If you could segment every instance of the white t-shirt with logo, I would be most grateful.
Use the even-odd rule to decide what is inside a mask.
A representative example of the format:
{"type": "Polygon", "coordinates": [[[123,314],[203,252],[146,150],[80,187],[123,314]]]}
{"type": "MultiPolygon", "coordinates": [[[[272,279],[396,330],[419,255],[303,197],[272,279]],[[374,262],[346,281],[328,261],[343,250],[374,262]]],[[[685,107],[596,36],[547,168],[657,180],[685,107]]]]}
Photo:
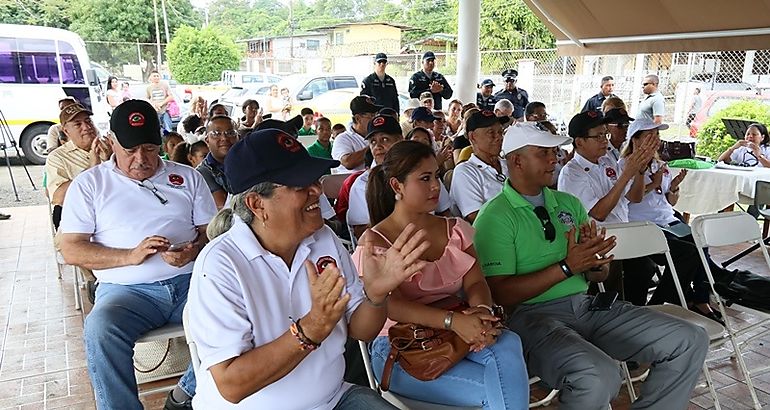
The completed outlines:
{"type": "MultiPolygon", "coordinates": [[[[588,212],[615,186],[621,173],[615,160],[606,155],[600,157],[597,164],[592,163],[576,152],[573,158],[562,168],[558,181],[558,187],[560,191],[570,193],[578,198],[588,212]]],[[[630,180],[617,204],[608,215],[604,221],[596,221],[600,224],[608,224],[628,222],[628,200],[625,196],[634,180],[630,180]]]]}
{"type": "MultiPolygon", "coordinates": [[[[194,169],[188,166],[160,159],[161,165],[155,174],[148,179],[162,197],[168,200],[165,205],[155,196],[150,188],[140,185],[140,181],[129,178],[117,168],[113,156],[110,160],[83,172],[74,179],[68,189],[64,203],[60,233],[81,233],[93,235],[91,241],[110,248],[127,249],[134,248],[147,237],[157,235],[167,238],[172,244],[196,239],[198,234],[197,227],[209,223],[217,211],[211,194],[201,175],[194,169]]],[[[101,282],[127,285],[160,281],[191,272],[193,263],[180,267],[174,267],[165,262],[158,253],[149,257],[141,265],[94,270],[94,274],[101,282]]]]}
{"type": "Polygon", "coordinates": [[[353,314],[363,299],[363,287],[350,257],[331,229],[325,226],[303,240],[297,249],[290,267],[280,258],[262,247],[248,226],[235,215],[232,228],[208,244],[197,257],[188,296],[188,304],[191,333],[197,347],[201,362],[193,404],[194,408],[223,410],[230,409],[333,409],[350,385],[343,382],[345,367],[343,355],[347,338],[347,327],[353,314]],[[352,295],[344,315],[318,349],[309,354],[287,375],[244,399],[237,405],[226,401],[220,394],[209,370],[211,366],[239,356],[255,348],[274,341],[288,330],[291,324],[289,318],[300,319],[310,311],[312,304],[309,281],[304,263],[308,259],[320,270],[330,262],[336,263],[346,282],[343,292],[352,295]]]}
{"type": "Polygon", "coordinates": [[[452,183],[450,189],[450,199],[457,207],[462,217],[466,217],[470,214],[480,210],[481,206],[502,191],[505,181],[508,176],[507,164],[505,160],[501,158],[502,173],[498,173],[493,167],[472,154],[468,161],[463,162],[456,166],[452,176],[452,183]]]}
{"type": "MultiPolygon", "coordinates": [[[[332,158],[339,161],[344,156],[353,152],[359,151],[367,147],[368,143],[364,136],[360,135],[351,128],[345,132],[338,135],[334,140],[332,147],[332,158]]],[[[360,165],[352,169],[349,169],[342,165],[332,170],[335,173],[351,173],[366,169],[363,161],[360,165]]]]}

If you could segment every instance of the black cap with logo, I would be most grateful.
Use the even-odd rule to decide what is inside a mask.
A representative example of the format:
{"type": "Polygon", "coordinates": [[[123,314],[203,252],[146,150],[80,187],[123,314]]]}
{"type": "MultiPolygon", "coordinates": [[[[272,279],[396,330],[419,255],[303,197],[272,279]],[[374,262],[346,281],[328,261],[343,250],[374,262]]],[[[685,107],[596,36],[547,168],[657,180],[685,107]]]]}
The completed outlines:
{"type": "Polygon", "coordinates": [[[473,131],[479,128],[484,128],[489,127],[496,123],[503,124],[507,123],[510,119],[507,117],[497,117],[492,111],[488,110],[484,110],[482,111],[474,112],[468,119],[466,123],[466,132],[473,131]]]}
{"type": "Polygon", "coordinates": [[[387,115],[378,115],[369,122],[367,129],[366,139],[370,138],[374,133],[384,133],[390,135],[402,135],[402,130],[397,120],[393,116],[387,115]]]}
{"type": "Polygon", "coordinates": [[[386,54],[384,53],[376,53],[374,61],[377,63],[383,61],[387,62],[388,59],[386,54]]]}
{"type": "Polygon", "coordinates": [[[353,115],[359,114],[370,113],[376,113],[384,107],[374,103],[374,98],[370,96],[362,95],[353,98],[350,103],[350,110],[353,115]]]}
{"type": "Polygon", "coordinates": [[[132,99],[124,102],[115,107],[110,118],[110,128],[123,148],[129,149],[144,144],[162,145],[160,122],[157,112],[148,101],[132,99]]]}
{"type": "Polygon", "coordinates": [[[602,113],[592,110],[575,115],[570,121],[568,127],[568,133],[571,138],[586,137],[590,129],[609,123],[607,117],[604,117],[602,113]]]}
{"type": "Polygon", "coordinates": [[[332,168],[340,165],[339,161],[312,157],[298,140],[290,135],[278,129],[266,129],[252,132],[232,146],[225,158],[225,175],[230,185],[233,194],[241,193],[262,182],[271,182],[293,187],[306,187],[311,185],[332,168]]]}

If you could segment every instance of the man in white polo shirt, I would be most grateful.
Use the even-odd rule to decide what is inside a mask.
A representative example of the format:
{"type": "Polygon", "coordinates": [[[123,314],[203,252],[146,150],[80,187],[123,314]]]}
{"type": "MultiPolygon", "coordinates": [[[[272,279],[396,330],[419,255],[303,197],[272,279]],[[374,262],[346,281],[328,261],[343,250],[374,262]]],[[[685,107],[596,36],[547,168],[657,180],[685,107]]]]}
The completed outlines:
{"type": "MultiPolygon", "coordinates": [[[[389,116],[378,115],[370,122],[366,138],[368,142],[374,158],[372,168],[383,161],[384,157],[393,145],[403,139],[398,121],[389,116]]],[[[349,197],[349,207],[347,213],[347,223],[357,238],[362,234],[370,222],[366,196],[366,189],[371,168],[365,171],[357,178],[351,187],[349,197]]],[[[449,215],[451,204],[448,193],[441,183],[438,203],[435,213],[439,215],[449,215]]]]}
{"type": "MultiPolygon", "coordinates": [[[[67,263],[92,269],[99,281],[94,308],[86,318],[84,334],[89,373],[96,395],[97,407],[101,409],[143,409],[138,397],[132,357],[135,341],[148,331],[170,324],[181,324],[194,259],[207,241],[204,230],[216,211],[211,194],[201,175],[191,167],[162,160],[159,155],[161,141],[159,120],[154,108],[147,101],[129,100],[116,107],[111,117],[111,144],[114,154],[111,160],[82,172],[73,180],[68,189],[60,228],[62,253],[67,263]]],[[[189,408],[189,396],[194,395],[195,383],[193,372],[189,368],[167,400],[166,409],[189,408]]]]}
{"type": "Polygon", "coordinates": [[[473,153],[468,160],[457,165],[452,176],[452,182],[450,188],[450,199],[457,207],[462,217],[472,224],[482,205],[500,192],[507,177],[507,167],[504,159],[500,159],[503,137],[503,124],[508,123],[508,117],[497,117],[492,111],[484,110],[472,114],[468,119],[466,125],[466,132],[473,148],[473,153]]]}
{"type": "Polygon", "coordinates": [[[371,120],[383,106],[374,104],[373,97],[363,95],[354,97],[350,103],[351,112],[353,116],[351,125],[347,131],[337,136],[334,141],[332,149],[332,158],[336,160],[340,161],[341,165],[333,170],[336,173],[349,173],[364,170],[364,158],[369,147],[365,137],[367,130],[367,126],[371,120]]]}

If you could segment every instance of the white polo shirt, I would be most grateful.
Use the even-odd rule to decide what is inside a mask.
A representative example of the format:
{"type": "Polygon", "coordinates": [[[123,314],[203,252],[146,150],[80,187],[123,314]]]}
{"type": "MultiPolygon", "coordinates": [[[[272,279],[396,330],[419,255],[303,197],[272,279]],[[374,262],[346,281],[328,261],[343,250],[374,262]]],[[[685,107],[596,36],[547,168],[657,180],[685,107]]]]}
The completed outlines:
{"type": "Polygon", "coordinates": [[[479,210],[483,204],[502,191],[505,180],[508,176],[507,162],[501,158],[502,173],[498,173],[495,168],[480,159],[473,153],[468,161],[463,162],[456,166],[453,172],[450,190],[450,199],[457,207],[462,217],[466,217],[470,214],[479,210]]]}
{"type": "MultiPolygon", "coordinates": [[[[332,158],[339,161],[344,155],[361,150],[368,146],[368,142],[366,141],[365,137],[359,134],[353,129],[351,125],[347,131],[338,135],[335,139],[332,146],[332,158]]],[[[363,161],[360,165],[352,169],[348,169],[343,164],[333,170],[333,173],[351,173],[366,169],[363,161]]]]}
{"type": "MultiPolygon", "coordinates": [[[[356,179],[351,187],[349,194],[349,205],[346,218],[348,226],[367,225],[370,223],[370,218],[365,194],[370,172],[370,168],[364,172],[356,179]]],[[[450,209],[451,203],[449,194],[443,184],[440,184],[439,200],[435,212],[440,213],[450,209]]]]}
{"type": "Polygon", "coordinates": [[[331,229],[325,226],[303,240],[297,249],[290,270],[281,258],[264,249],[256,239],[250,228],[234,215],[232,228],[208,244],[201,252],[196,261],[188,296],[190,330],[201,360],[193,406],[202,409],[332,409],[350,385],[343,383],[345,364],[343,357],[347,335],[347,327],[352,315],[363,299],[362,285],[348,252],[341,244],[331,229]],[[309,312],[312,304],[309,282],[304,264],[306,259],[318,266],[335,261],[346,281],[345,292],[351,295],[344,318],[340,320],[320,348],[310,353],[300,364],[284,377],[246,398],[236,405],[228,402],[221,396],[208,369],[214,365],[239,356],[255,348],[272,342],[288,330],[291,323],[289,317],[300,319],[309,312]]]}
{"type": "MultiPolygon", "coordinates": [[[[141,187],[139,181],[127,177],[116,167],[114,155],[110,160],[83,172],[74,179],[68,189],[64,204],[60,231],[64,233],[84,233],[93,235],[91,241],[110,248],[128,249],[136,247],[146,237],[157,235],[165,237],[172,243],[194,240],[198,233],[196,227],[208,224],[217,212],[212,196],[203,178],[198,171],[188,166],[163,160],[157,172],[148,180],[169,201],[164,206],[149,188],[141,187]]],[[[94,270],[94,274],[101,282],[127,285],[131,284],[148,283],[171,278],[180,274],[191,273],[193,262],[178,268],[168,264],[157,254],[148,258],[140,265],[94,270]]]]}
{"type": "MultiPolygon", "coordinates": [[[[680,221],[674,215],[674,209],[668,201],[666,195],[669,191],[673,177],[671,171],[666,169],[663,175],[660,190],[653,190],[645,195],[640,203],[629,203],[628,208],[628,217],[629,221],[649,221],[657,225],[666,226],[674,222],[680,221]]],[[[644,183],[646,185],[652,182],[650,171],[653,173],[658,171],[665,163],[655,160],[651,163],[651,169],[645,172],[644,183]]],[[[621,171],[625,168],[626,159],[622,157],[618,166],[621,171]]]]}
{"type": "MultiPolygon", "coordinates": [[[[597,164],[592,163],[576,152],[573,158],[563,167],[560,173],[558,183],[559,190],[576,196],[581,202],[587,211],[591,210],[601,198],[607,195],[617,182],[621,172],[615,161],[606,155],[600,157],[597,164]]],[[[608,224],[628,222],[628,201],[625,196],[633,181],[629,181],[617,204],[604,221],[596,221],[600,224],[608,224]]]]}

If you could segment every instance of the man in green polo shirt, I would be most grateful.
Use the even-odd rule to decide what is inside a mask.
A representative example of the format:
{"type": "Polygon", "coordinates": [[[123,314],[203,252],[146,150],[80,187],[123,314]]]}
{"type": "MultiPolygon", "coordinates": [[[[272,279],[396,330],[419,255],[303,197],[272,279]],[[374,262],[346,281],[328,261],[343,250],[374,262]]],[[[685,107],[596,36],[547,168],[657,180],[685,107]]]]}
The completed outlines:
{"type": "Polygon", "coordinates": [[[329,119],[325,117],[319,117],[316,122],[317,141],[308,147],[308,153],[312,156],[322,158],[332,159],[331,154],[332,149],[331,134],[331,123],[329,119]]]}
{"type": "Polygon", "coordinates": [[[603,281],[607,275],[607,265],[613,257],[605,257],[615,245],[615,237],[605,238],[604,229],[598,230],[577,198],[569,194],[549,189],[557,161],[555,148],[571,141],[569,137],[556,136],[532,123],[522,123],[509,127],[504,137],[503,150],[509,175],[502,192],[482,207],[474,224],[476,231],[474,242],[479,260],[496,302],[504,306],[509,314],[507,326],[521,337],[529,370],[550,386],[560,390],[560,409],[604,409],[618,393],[622,380],[617,360],[653,363],[651,372],[632,408],[667,409],[686,409],[708,349],[708,338],[703,328],[670,316],[623,302],[615,302],[601,310],[588,309],[595,298],[585,294],[588,281],[603,281]]]}

